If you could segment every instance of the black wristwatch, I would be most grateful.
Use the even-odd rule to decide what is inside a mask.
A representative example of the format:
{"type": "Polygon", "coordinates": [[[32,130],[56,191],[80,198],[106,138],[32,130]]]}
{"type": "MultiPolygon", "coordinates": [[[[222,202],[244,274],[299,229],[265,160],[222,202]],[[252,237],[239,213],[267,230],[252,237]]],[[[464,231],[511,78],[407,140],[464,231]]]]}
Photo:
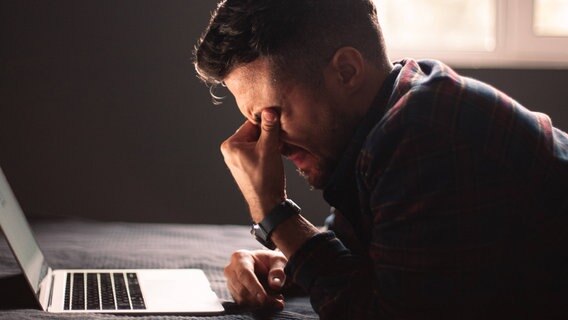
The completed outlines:
{"type": "Polygon", "coordinates": [[[286,199],[270,211],[261,222],[257,224],[253,223],[251,230],[251,234],[263,245],[269,249],[273,250],[277,248],[271,239],[271,234],[278,225],[290,217],[301,212],[301,208],[290,199],[286,199]]]}

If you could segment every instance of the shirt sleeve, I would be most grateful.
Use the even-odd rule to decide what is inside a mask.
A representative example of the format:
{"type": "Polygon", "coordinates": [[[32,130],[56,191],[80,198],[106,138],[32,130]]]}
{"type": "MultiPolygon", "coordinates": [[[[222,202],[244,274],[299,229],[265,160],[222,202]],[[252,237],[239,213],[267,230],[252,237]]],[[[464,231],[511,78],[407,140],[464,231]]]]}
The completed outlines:
{"type": "Polygon", "coordinates": [[[297,284],[309,293],[311,302],[314,309],[319,315],[321,319],[362,319],[373,318],[380,313],[374,296],[372,296],[374,279],[371,262],[362,257],[352,254],[335,235],[331,230],[319,234],[308,240],[304,246],[290,258],[286,267],[286,274],[297,284]]]}

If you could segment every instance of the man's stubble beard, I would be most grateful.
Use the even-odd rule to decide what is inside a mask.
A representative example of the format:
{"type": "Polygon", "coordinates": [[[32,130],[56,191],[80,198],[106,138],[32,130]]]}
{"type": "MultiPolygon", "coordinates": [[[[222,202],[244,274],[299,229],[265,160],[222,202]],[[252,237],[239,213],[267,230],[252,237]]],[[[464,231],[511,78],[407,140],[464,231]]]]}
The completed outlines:
{"type": "Polygon", "coordinates": [[[327,136],[332,138],[328,138],[327,145],[332,147],[332,151],[328,153],[328,157],[321,158],[310,172],[306,172],[298,167],[296,170],[300,176],[305,179],[311,190],[322,190],[328,185],[337,166],[348,145],[351,140],[356,128],[362,119],[349,114],[343,113],[341,114],[336,114],[333,116],[332,125],[327,131],[327,136]]]}
{"type": "Polygon", "coordinates": [[[324,188],[328,184],[334,168],[335,166],[332,161],[328,160],[323,164],[318,164],[313,171],[309,173],[297,167],[296,170],[301,177],[307,182],[311,191],[316,190],[320,190],[324,188]]]}
{"type": "Polygon", "coordinates": [[[301,177],[305,180],[309,187],[310,191],[312,191],[316,189],[316,187],[311,183],[310,182],[310,178],[308,174],[304,171],[298,168],[296,168],[296,171],[299,175],[301,177]]]}

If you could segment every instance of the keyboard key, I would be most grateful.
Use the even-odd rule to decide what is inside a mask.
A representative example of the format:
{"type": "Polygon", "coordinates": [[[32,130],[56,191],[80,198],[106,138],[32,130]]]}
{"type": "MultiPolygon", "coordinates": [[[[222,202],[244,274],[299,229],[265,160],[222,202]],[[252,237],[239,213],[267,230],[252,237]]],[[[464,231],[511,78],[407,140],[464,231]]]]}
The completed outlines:
{"type": "Polygon", "coordinates": [[[103,310],[115,310],[116,308],[114,298],[110,273],[100,273],[101,290],[101,302],[103,310]]]}
{"type": "Polygon", "coordinates": [[[65,291],[64,306],[64,310],[68,310],[70,309],[71,291],[71,275],[68,273],[67,272],[66,279],[65,291]]]}
{"type": "Polygon", "coordinates": [[[64,305],[64,310],[101,310],[105,310],[146,309],[145,302],[143,298],[138,279],[136,273],[68,273],[66,279],[64,305]]]}
{"type": "Polygon", "coordinates": [[[117,305],[117,309],[131,309],[128,293],[123,273],[113,273],[114,282],[115,286],[115,292],[117,305]]]}
{"type": "Polygon", "coordinates": [[[139,284],[137,276],[135,273],[127,273],[128,285],[133,310],[134,309],[146,309],[144,301],[139,284]]]}
{"type": "Polygon", "coordinates": [[[71,310],[85,310],[84,283],[84,273],[73,273],[73,286],[72,299],[72,303],[71,310]]]}
{"type": "Polygon", "coordinates": [[[87,276],[87,309],[90,310],[100,310],[99,290],[98,283],[97,274],[95,273],[88,273],[87,276]]]}

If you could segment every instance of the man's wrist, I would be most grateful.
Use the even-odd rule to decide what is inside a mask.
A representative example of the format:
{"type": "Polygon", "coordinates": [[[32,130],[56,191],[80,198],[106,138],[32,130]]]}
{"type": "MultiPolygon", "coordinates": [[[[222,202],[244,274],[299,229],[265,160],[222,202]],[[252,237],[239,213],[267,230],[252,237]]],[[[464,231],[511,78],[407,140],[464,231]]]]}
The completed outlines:
{"type": "Polygon", "coordinates": [[[261,222],[271,210],[286,200],[286,196],[275,197],[267,198],[262,201],[256,201],[250,204],[249,208],[252,221],[257,224],[261,222]]]}
{"type": "Polygon", "coordinates": [[[254,221],[251,229],[251,233],[261,244],[270,249],[274,249],[276,248],[275,244],[271,241],[271,234],[277,227],[285,221],[293,216],[300,214],[301,208],[290,199],[286,199],[272,208],[268,214],[258,223],[254,221]]]}
{"type": "Polygon", "coordinates": [[[319,230],[306,219],[302,215],[298,214],[286,220],[273,230],[271,237],[271,240],[284,255],[289,259],[296,251],[302,247],[304,243],[320,232],[319,230]]]}

